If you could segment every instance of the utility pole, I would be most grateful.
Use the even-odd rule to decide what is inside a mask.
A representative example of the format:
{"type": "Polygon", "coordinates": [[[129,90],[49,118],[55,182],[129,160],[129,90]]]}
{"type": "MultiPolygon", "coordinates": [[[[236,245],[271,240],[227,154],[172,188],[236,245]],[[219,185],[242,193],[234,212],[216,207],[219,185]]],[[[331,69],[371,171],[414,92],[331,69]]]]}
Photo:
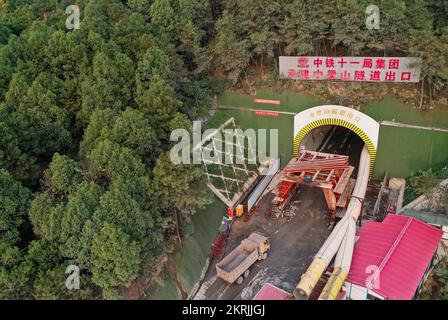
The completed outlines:
{"type": "Polygon", "coordinates": [[[429,168],[432,169],[432,151],[433,147],[434,133],[434,115],[435,111],[433,111],[432,114],[432,122],[431,129],[432,127],[431,134],[431,142],[430,146],[429,161],[429,168]]]}

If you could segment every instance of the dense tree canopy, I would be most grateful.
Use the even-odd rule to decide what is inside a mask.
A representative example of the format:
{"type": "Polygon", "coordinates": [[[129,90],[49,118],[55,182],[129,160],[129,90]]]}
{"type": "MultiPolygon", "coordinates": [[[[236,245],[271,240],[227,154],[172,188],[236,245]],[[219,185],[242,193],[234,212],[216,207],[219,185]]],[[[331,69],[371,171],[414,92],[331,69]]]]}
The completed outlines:
{"type": "Polygon", "coordinates": [[[30,202],[30,192],[18,182],[14,180],[12,176],[8,172],[3,169],[0,169],[0,242],[6,243],[12,245],[16,244],[20,239],[20,228],[27,214],[30,202]]]}
{"type": "Polygon", "coordinates": [[[180,120],[184,123],[207,112],[210,92],[205,74],[207,63],[204,38],[212,22],[195,19],[209,7],[200,1],[128,1],[78,1],[82,14],[80,30],[66,30],[65,25],[67,1],[5,1],[0,10],[0,297],[50,299],[102,296],[108,298],[117,298],[116,289],[138,276],[143,258],[156,258],[169,234],[165,232],[174,223],[179,223],[171,213],[184,203],[183,213],[187,218],[208,201],[204,196],[205,184],[197,185],[201,178],[201,169],[174,171],[155,170],[156,163],[166,160],[171,123],[180,120]],[[73,263],[81,269],[83,290],[71,292],[65,288],[65,268],[73,263]],[[176,194],[178,205],[168,196],[158,200],[158,186],[164,178],[163,186],[171,190],[183,186],[176,194]],[[183,22],[189,24],[188,31],[181,34],[180,7],[184,15],[183,22]]]}
{"type": "Polygon", "coordinates": [[[116,298],[118,286],[125,286],[139,275],[143,261],[150,261],[160,254],[176,229],[210,200],[200,166],[175,165],[169,160],[170,132],[176,128],[191,129],[191,121],[206,116],[210,107],[212,94],[217,92],[216,77],[230,86],[237,84],[251,67],[276,69],[277,55],[350,55],[410,55],[423,57],[423,81],[440,89],[448,78],[448,6],[445,1],[427,0],[380,0],[381,27],[378,31],[365,28],[365,9],[371,1],[251,0],[79,0],[81,15],[80,29],[68,30],[66,26],[68,0],[0,0],[0,299],[116,298]],[[65,268],[73,263],[81,269],[81,290],[70,291],[65,288],[65,268]]]}
{"type": "Polygon", "coordinates": [[[380,28],[371,30],[365,26],[367,16],[365,12],[371,1],[363,0],[334,1],[330,0],[317,1],[305,0],[270,1],[258,0],[221,0],[222,12],[215,24],[215,35],[211,42],[210,51],[212,55],[214,69],[225,72],[234,84],[243,75],[246,68],[251,62],[257,65],[265,63],[276,64],[277,55],[382,55],[409,55],[423,57],[423,72],[426,80],[439,83],[448,79],[448,69],[440,67],[443,61],[445,67],[448,63],[448,52],[445,40],[448,32],[446,15],[447,11],[446,1],[424,0],[381,0],[374,3],[380,8],[380,28]]]}

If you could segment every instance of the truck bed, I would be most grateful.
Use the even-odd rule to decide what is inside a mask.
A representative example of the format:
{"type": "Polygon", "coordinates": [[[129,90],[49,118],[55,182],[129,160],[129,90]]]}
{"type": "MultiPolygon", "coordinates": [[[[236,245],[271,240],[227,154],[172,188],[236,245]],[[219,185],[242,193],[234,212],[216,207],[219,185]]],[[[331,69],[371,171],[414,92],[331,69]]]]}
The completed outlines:
{"type": "Polygon", "coordinates": [[[246,239],[228,255],[219,262],[216,266],[218,276],[227,282],[232,283],[250,267],[258,258],[258,251],[257,244],[250,240],[246,239]]]}
{"type": "Polygon", "coordinates": [[[216,264],[217,275],[224,280],[230,283],[232,283],[248,269],[253,263],[259,259],[259,244],[266,240],[267,238],[261,235],[254,232],[247,238],[241,241],[241,244],[234,249],[225,257],[221,261],[216,264]]]}
{"type": "Polygon", "coordinates": [[[230,261],[227,265],[221,266],[222,269],[227,272],[231,272],[232,271],[242,263],[250,254],[250,252],[243,250],[234,260],[230,261]]]}

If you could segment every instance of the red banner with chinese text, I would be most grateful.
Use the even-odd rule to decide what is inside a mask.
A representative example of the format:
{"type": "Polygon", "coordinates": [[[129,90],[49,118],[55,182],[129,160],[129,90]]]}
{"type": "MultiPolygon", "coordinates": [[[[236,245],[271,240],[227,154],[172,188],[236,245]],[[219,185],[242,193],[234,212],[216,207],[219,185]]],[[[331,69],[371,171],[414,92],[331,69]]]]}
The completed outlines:
{"type": "Polygon", "coordinates": [[[419,81],[420,74],[421,58],[405,57],[336,57],[314,56],[300,56],[292,57],[281,56],[279,59],[279,69],[280,77],[284,79],[305,80],[330,80],[353,81],[390,82],[407,82],[414,83],[419,81]]]}

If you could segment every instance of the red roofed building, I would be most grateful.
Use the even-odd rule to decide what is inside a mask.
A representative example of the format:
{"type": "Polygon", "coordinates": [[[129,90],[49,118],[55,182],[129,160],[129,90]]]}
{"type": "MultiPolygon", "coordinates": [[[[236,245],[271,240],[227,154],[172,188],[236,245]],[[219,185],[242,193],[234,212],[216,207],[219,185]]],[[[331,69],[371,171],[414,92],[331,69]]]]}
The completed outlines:
{"type": "Polygon", "coordinates": [[[269,283],[266,283],[255,296],[252,300],[288,300],[293,298],[291,294],[286,291],[279,288],[269,283]]]}
{"type": "Polygon", "coordinates": [[[415,218],[401,215],[389,214],[383,222],[367,221],[359,231],[357,240],[354,249],[351,267],[345,285],[347,299],[363,300],[368,299],[387,299],[408,300],[413,299],[429,268],[442,235],[443,231],[427,224],[415,218]]]}

